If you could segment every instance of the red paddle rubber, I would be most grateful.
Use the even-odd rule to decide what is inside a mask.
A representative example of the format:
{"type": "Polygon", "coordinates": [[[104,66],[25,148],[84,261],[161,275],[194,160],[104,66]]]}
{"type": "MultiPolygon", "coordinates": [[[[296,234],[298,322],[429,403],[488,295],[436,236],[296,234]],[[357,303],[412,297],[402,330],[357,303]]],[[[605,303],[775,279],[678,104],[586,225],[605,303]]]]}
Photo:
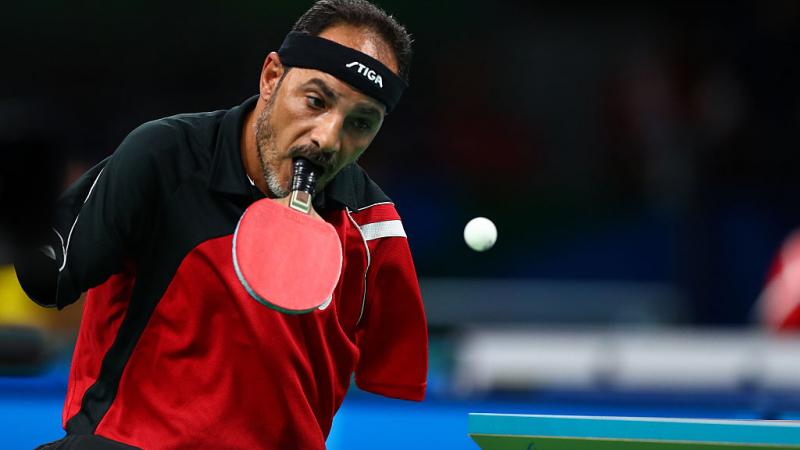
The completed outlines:
{"type": "Polygon", "coordinates": [[[327,306],[340,276],[342,264],[342,252],[340,240],[334,228],[328,223],[291,209],[270,199],[262,199],[249,206],[240,219],[233,237],[233,263],[238,279],[253,298],[266,306],[287,314],[298,314],[307,313],[327,306]]]}

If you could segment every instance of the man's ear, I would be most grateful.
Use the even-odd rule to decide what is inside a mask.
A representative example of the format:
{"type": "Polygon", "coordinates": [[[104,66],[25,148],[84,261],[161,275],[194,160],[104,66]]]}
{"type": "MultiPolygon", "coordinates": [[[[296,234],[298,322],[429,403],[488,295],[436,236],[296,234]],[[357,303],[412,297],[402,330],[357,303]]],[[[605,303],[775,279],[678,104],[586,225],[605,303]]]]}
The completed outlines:
{"type": "Polygon", "coordinates": [[[268,101],[274,93],[276,87],[283,74],[285,69],[277,53],[275,52],[270,52],[265,59],[260,77],[259,88],[260,96],[264,101],[268,101]]]}

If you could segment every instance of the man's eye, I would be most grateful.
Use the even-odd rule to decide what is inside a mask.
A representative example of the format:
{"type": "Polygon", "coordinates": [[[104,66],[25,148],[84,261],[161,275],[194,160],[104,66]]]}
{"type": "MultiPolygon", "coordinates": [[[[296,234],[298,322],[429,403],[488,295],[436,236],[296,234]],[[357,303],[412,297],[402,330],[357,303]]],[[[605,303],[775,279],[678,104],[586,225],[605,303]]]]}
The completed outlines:
{"type": "Polygon", "coordinates": [[[315,96],[309,95],[307,97],[306,95],[307,102],[309,106],[315,109],[320,109],[324,108],[325,104],[323,100],[320,98],[315,96]]]}
{"type": "Polygon", "coordinates": [[[353,119],[351,122],[353,127],[361,131],[369,131],[372,127],[372,125],[370,121],[363,119],[353,119]]]}

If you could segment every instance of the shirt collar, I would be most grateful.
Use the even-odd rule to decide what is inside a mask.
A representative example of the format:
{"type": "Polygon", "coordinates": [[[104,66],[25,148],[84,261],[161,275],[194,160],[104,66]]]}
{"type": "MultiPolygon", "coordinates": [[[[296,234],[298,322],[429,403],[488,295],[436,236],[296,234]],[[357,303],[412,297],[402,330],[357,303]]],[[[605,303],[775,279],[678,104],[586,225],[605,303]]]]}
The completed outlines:
{"type": "MultiPolygon", "coordinates": [[[[212,190],[223,193],[244,196],[254,196],[254,192],[259,190],[253,186],[244,168],[241,157],[241,141],[243,125],[248,113],[254,109],[258,99],[257,95],[246,100],[240,105],[230,109],[224,115],[220,124],[215,150],[213,157],[209,182],[209,186],[212,190]]],[[[343,168],[321,193],[315,194],[314,203],[316,209],[336,208],[337,204],[348,207],[352,210],[357,209],[357,185],[360,180],[359,173],[360,169],[354,163],[343,168]]]]}
{"type": "Polygon", "coordinates": [[[224,115],[219,127],[216,145],[213,157],[209,182],[209,186],[212,190],[223,193],[246,196],[253,195],[241,158],[241,144],[242,130],[247,114],[254,109],[258,99],[257,95],[248,99],[240,105],[230,109],[224,115]]]}

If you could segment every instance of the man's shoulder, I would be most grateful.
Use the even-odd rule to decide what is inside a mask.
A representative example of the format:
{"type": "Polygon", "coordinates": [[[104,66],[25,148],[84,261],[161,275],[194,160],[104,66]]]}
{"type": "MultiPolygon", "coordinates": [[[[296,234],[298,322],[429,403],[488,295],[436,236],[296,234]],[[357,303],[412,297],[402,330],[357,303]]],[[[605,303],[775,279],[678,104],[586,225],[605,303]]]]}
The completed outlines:
{"type": "Polygon", "coordinates": [[[179,173],[194,171],[196,167],[208,165],[215,146],[222,118],[226,111],[214,111],[201,113],[181,114],[153,120],[142,124],[129,133],[114,153],[114,159],[133,165],[132,170],[137,166],[146,169],[145,165],[155,164],[163,168],[172,167],[179,173]]]}
{"type": "Polygon", "coordinates": [[[393,202],[383,191],[367,174],[360,166],[354,164],[344,173],[351,184],[353,194],[346,206],[352,219],[359,228],[364,239],[369,241],[381,238],[398,237],[406,238],[406,234],[402,224],[401,218],[393,202]]]}
{"type": "Polygon", "coordinates": [[[217,110],[216,111],[189,113],[182,113],[166,117],[152,121],[171,127],[175,130],[195,132],[207,132],[215,130],[220,124],[222,120],[229,110],[217,110]]]}
{"type": "Polygon", "coordinates": [[[164,150],[184,145],[195,146],[199,144],[205,146],[211,144],[215,141],[221,121],[227,111],[219,111],[196,113],[187,113],[170,116],[153,120],[140,125],[129,134],[126,140],[131,140],[136,144],[140,144],[146,148],[164,150]]]}
{"type": "Polygon", "coordinates": [[[345,206],[352,211],[357,211],[365,209],[375,205],[393,205],[392,201],[376,182],[372,180],[364,169],[355,162],[343,168],[331,184],[327,189],[327,195],[345,206]]]}

